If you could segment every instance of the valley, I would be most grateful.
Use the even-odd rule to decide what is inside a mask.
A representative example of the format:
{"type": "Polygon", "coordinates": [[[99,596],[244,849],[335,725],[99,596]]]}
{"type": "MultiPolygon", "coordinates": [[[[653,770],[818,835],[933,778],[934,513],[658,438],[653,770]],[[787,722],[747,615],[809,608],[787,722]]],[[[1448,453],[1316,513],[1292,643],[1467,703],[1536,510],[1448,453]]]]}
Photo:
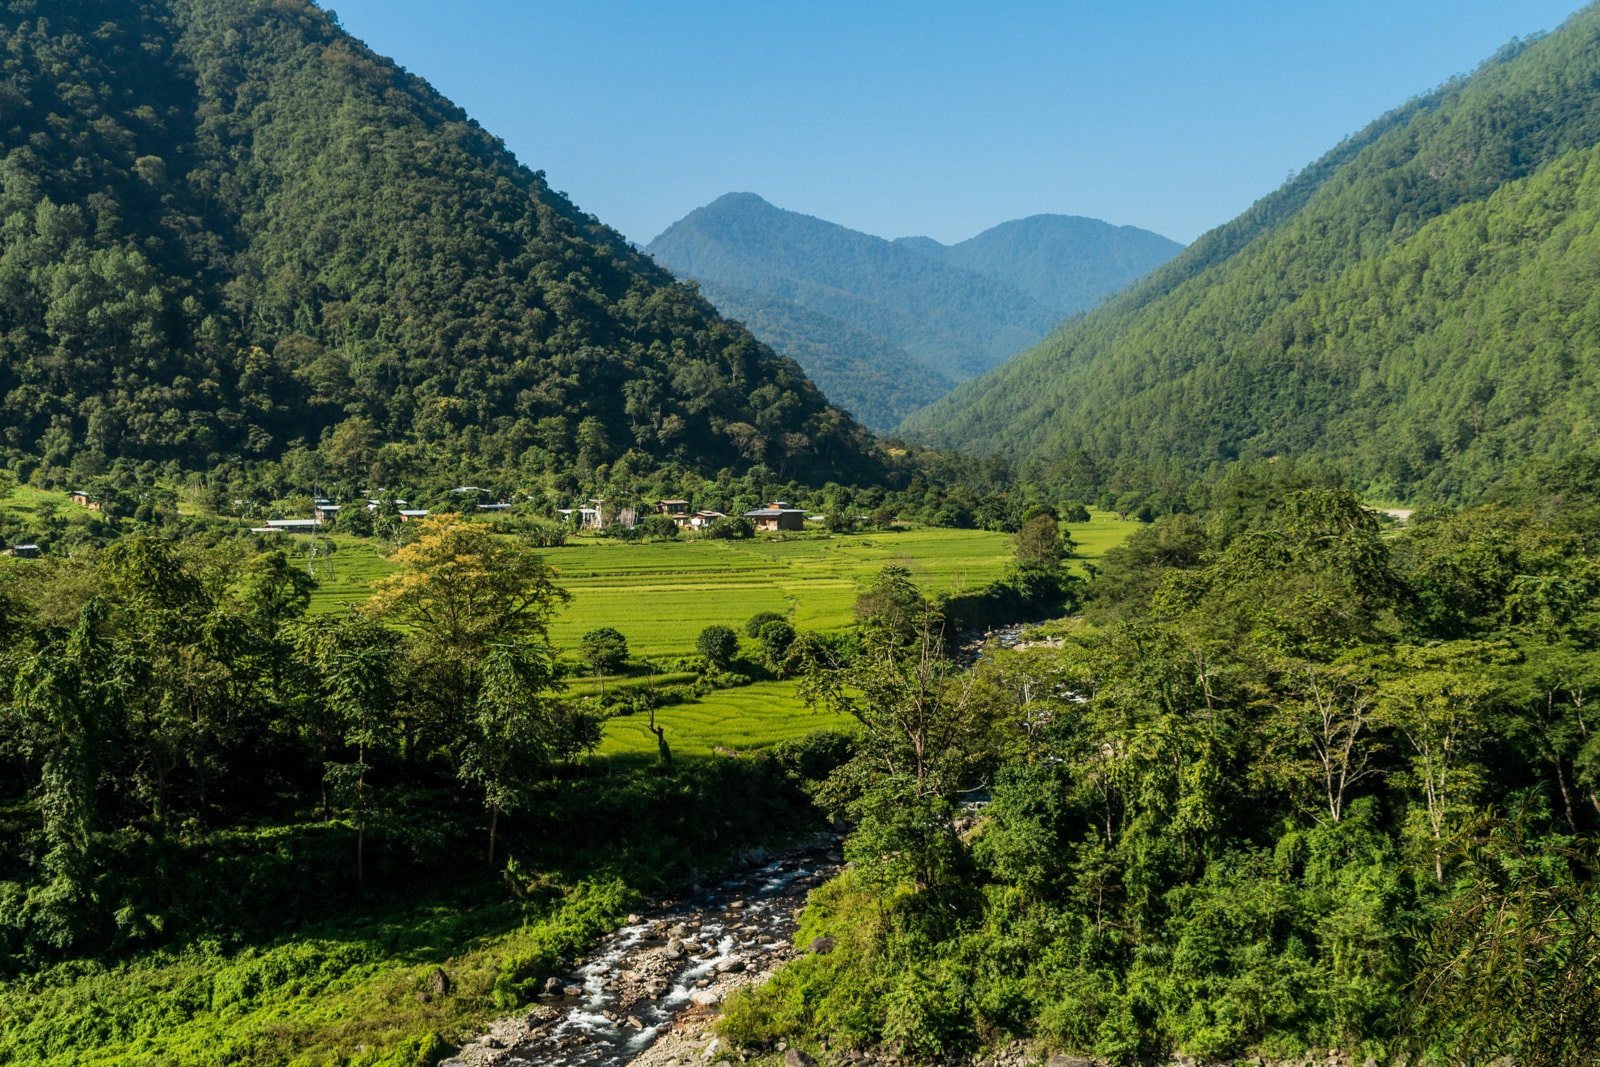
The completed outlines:
{"type": "Polygon", "coordinates": [[[0,1062],[58,1067],[512,1067],[519,1062],[654,1067],[1221,1067],[1226,1064],[1583,1067],[1600,1062],[1600,425],[1600,2],[1505,44],[1497,4],[1425,20],[1409,7],[1141,12],[1136,5],[1034,5],[992,10],[677,6],[601,19],[588,5],[385,6],[375,31],[441,63],[437,85],[366,43],[315,0],[9,0],[0,12],[0,1062]],[[1418,86],[1369,106],[1384,63],[1418,86]],[[1103,218],[1166,219],[1188,243],[1103,218]],[[1316,157],[1278,184],[1285,143],[1316,157]]]}

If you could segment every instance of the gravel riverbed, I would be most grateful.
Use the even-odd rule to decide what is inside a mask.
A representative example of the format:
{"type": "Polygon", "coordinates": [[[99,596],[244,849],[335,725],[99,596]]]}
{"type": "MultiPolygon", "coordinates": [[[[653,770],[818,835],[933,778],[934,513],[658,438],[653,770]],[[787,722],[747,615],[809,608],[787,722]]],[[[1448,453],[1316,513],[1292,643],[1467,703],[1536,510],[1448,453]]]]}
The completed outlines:
{"type": "Polygon", "coordinates": [[[617,1067],[631,1063],[648,1066],[705,1061],[705,1049],[714,1038],[707,1032],[728,992],[741,985],[764,980],[777,966],[800,953],[791,943],[808,892],[838,872],[842,861],[837,838],[828,835],[774,856],[757,849],[745,855],[743,871],[637,916],[605,938],[566,974],[550,979],[537,1002],[517,1014],[501,1018],[440,1067],[617,1067]]]}

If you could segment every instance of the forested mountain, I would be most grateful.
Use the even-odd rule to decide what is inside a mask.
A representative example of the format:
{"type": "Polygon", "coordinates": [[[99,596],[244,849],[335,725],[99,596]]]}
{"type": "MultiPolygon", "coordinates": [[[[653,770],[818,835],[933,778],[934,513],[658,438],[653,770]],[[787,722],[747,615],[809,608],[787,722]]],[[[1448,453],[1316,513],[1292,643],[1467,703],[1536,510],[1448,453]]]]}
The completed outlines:
{"type": "Polygon", "coordinates": [[[1044,214],[1002,223],[967,240],[948,246],[927,237],[900,238],[896,243],[1004,283],[1034,298],[1064,318],[1088,309],[1179,254],[1184,246],[1156,233],[1133,226],[1117,226],[1092,218],[1044,214]]]}
{"type": "Polygon", "coordinates": [[[806,215],[779,209],[752,193],[728,194],[682,218],[649,244],[647,252],[682,277],[748,289],[834,317],[904,349],[915,359],[957,382],[977,375],[1042,336],[1060,316],[1031,298],[974,272],[947,265],[895,243],[806,215]]]}
{"type": "Polygon", "coordinates": [[[504,145],[427,85],[342,32],[332,15],[303,0],[15,0],[0,10],[0,229],[0,448],[31,471],[34,461],[75,480],[138,462],[190,468],[299,455],[331,475],[377,484],[422,464],[588,473],[633,451],[642,463],[678,462],[708,471],[763,462],[786,477],[870,472],[870,439],[849,417],[831,407],[792,361],[778,357],[513,158],[504,145]]]}
{"type": "Polygon", "coordinates": [[[1383,117],[1232,222],[1208,234],[1141,284],[907,422],[907,432],[929,441],[1046,459],[1081,451],[1112,462],[1177,465],[1194,473],[1231,458],[1314,452],[1346,461],[1360,484],[1398,496],[1471,497],[1522,457],[1567,451],[1594,440],[1600,268],[1600,8],[1590,6],[1549,36],[1509,46],[1477,70],[1383,117]]]}
{"type": "Polygon", "coordinates": [[[761,340],[797,362],[833,403],[847,410],[872,429],[886,431],[896,426],[905,416],[947,394],[956,384],[939,372],[916,361],[901,348],[837,318],[751,290],[719,283],[701,282],[701,291],[725,316],[742,322],[761,340]]]}

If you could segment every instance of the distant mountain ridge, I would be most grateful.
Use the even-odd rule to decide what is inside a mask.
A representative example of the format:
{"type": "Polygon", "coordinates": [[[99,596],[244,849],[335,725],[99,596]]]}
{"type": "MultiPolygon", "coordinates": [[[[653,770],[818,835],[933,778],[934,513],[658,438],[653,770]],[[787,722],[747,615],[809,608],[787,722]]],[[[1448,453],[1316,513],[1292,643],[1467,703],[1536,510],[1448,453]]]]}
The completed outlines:
{"type": "Polygon", "coordinates": [[[908,420],[904,432],[920,441],[1050,463],[1080,452],[1100,462],[1192,475],[1233,459],[1315,454],[1343,461],[1365,489],[1398,497],[1469,499],[1484,492],[1521,459],[1589,447],[1600,432],[1600,132],[1600,5],[1590,5],[1549,36],[1512,43],[1480,68],[1379,118],[1236,219],[1204,236],[1143,282],[908,420]]]}
{"type": "Polygon", "coordinates": [[[1062,319],[1092,308],[1107,297],[1179,254],[1184,246],[1158,234],[1132,226],[1116,226],[1100,220],[1078,216],[1043,214],[1001,223],[965,241],[948,246],[928,237],[899,238],[895,243],[1010,285],[1050,308],[1062,319]]]}
{"type": "MultiPolygon", "coordinates": [[[[1152,234],[1066,216],[1040,216],[1001,227],[948,248],[926,237],[889,241],[810,216],[777,208],[753,193],[730,193],[684,217],[647,245],[647,252],[675,273],[729,295],[738,290],[736,317],[743,317],[758,337],[833,384],[824,387],[830,398],[880,430],[891,428],[914,398],[919,407],[934,389],[975,376],[1043,337],[1059,320],[1089,305],[1174,255],[1181,246],[1152,234]],[[883,373],[864,380],[858,374],[887,352],[897,351],[933,373],[887,397],[883,373]],[[1069,265],[1074,239],[1086,241],[1085,264],[1069,265]],[[833,322],[851,329],[850,341],[833,322]],[[809,320],[797,308],[824,318],[809,320]]],[[[892,382],[903,370],[882,368],[892,382]]]]}

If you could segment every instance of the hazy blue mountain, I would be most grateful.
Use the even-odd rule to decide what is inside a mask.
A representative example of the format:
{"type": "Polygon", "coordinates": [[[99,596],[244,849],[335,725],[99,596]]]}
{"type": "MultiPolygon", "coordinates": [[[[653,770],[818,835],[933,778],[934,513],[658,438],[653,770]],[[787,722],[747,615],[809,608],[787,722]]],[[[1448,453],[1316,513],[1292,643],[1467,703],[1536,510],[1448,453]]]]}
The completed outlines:
{"type": "Polygon", "coordinates": [[[968,240],[949,246],[927,237],[904,237],[895,243],[955,266],[963,267],[1009,285],[1056,311],[1061,318],[1095,307],[1102,300],[1175,257],[1184,246],[1161,235],[1132,226],[1118,226],[1099,220],[1077,216],[1042,214],[1000,224],[968,240]]]}
{"type": "Polygon", "coordinates": [[[799,363],[835,405],[849,411],[868,427],[881,432],[894,428],[905,416],[946,394],[955,385],[950,379],[916,361],[902,349],[834,317],[748,289],[702,281],[701,293],[729,319],[740,321],[762,341],[799,363]]]}
{"type": "Polygon", "coordinates": [[[958,382],[994,367],[1012,353],[1039,340],[1060,317],[1055,311],[1009,286],[886,240],[806,215],[779,209],[752,193],[729,194],[689,214],[651,242],[647,249],[658,262],[682,277],[744,288],[806,307],[854,326],[906,351],[919,362],[958,382]]]}
{"type": "Polygon", "coordinates": [[[646,250],[662,265],[728,299],[724,311],[745,321],[759,338],[797,361],[836,402],[881,430],[958,383],[997,366],[1012,353],[1040,341],[1058,321],[1088,307],[1177,253],[1181,246],[1145,231],[1066,216],[1041,216],[1005,224],[952,247],[922,236],[891,241],[774,206],[751,193],[734,193],[694,211],[653,240],[646,250]]]}

